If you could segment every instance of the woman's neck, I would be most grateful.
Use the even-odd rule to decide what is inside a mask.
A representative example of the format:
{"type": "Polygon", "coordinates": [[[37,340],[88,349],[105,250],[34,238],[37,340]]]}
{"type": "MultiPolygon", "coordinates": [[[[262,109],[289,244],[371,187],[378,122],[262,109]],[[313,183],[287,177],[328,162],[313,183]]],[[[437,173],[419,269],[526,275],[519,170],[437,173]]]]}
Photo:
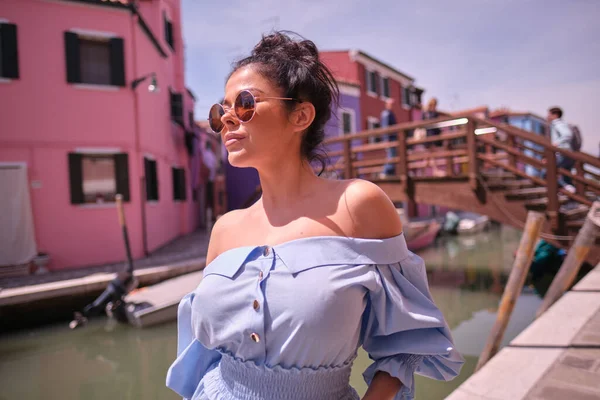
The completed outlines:
{"type": "Polygon", "coordinates": [[[302,160],[291,160],[287,162],[282,162],[271,168],[259,169],[259,175],[262,191],[262,203],[266,211],[281,209],[281,207],[289,207],[305,198],[314,191],[320,178],[316,176],[309,163],[302,160]]]}

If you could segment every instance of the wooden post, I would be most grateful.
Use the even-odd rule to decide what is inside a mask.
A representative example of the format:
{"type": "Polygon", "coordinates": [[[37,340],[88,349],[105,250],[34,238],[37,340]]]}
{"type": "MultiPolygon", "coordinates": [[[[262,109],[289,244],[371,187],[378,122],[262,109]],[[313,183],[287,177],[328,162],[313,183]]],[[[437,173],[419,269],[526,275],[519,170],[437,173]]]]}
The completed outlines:
{"type": "Polygon", "coordinates": [[[475,128],[475,124],[473,120],[469,119],[466,125],[466,131],[468,163],[468,170],[469,182],[472,190],[477,190],[478,186],[478,169],[477,152],[476,143],[475,128]]]}
{"type": "Polygon", "coordinates": [[[563,293],[569,289],[575,280],[582,264],[585,260],[590,250],[595,244],[596,237],[600,234],[600,202],[597,201],[593,203],[582,228],[578,233],[566,257],[557,274],[553,280],[536,315],[537,318],[548,309],[561,297],[563,293]]]}
{"type": "MultiPolygon", "coordinates": [[[[516,145],[515,138],[511,133],[507,133],[508,137],[507,138],[507,143],[511,148],[515,149],[516,145]]],[[[509,165],[516,168],[516,156],[513,154],[508,154],[509,165]]]]}
{"type": "Polygon", "coordinates": [[[541,231],[545,218],[544,214],[530,211],[527,216],[526,223],[521,239],[514,263],[508,281],[501,299],[497,315],[496,321],[489,335],[485,346],[477,364],[476,371],[486,364],[497,352],[501,342],[515,304],[521,292],[533,258],[536,243],[541,231]]]}
{"type": "Polygon", "coordinates": [[[559,228],[558,213],[559,209],[558,194],[558,172],[556,164],[556,153],[550,148],[545,148],[546,168],[546,180],[548,204],[546,210],[551,223],[552,230],[556,232],[559,228]]]}
{"type": "Polygon", "coordinates": [[[343,143],[344,170],[344,178],[347,179],[352,179],[353,177],[352,157],[351,146],[351,141],[346,139],[343,143]]]}
{"type": "Polygon", "coordinates": [[[399,159],[398,168],[398,174],[400,178],[403,189],[406,193],[408,189],[409,170],[407,145],[406,141],[407,135],[405,130],[400,130],[397,134],[398,140],[397,155],[399,159]]]}
{"type": "MultiPolygon", "coordinates": [[[[586,177],[585,176],[585,172],[583,166],[583,162],[577,159],[575,163],[576,175],[582,178],[586,177]]],[[[574,184],[576,189],[576,193],[584,197],[585,197],[585,184],[577,180],[574,180],[574,184]]]]}

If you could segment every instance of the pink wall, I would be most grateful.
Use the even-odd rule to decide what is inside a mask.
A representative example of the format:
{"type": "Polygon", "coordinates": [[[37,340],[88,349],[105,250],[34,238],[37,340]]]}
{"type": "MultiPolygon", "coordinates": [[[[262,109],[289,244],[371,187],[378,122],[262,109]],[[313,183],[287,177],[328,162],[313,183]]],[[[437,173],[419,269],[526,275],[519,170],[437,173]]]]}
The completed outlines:
{"type": "MultiPolygon", "coordinates": [[[[143,256],[141,179],[143,175],[143,155],[150,154],[158,161],[159,201],[146,206],[148,247],[151,251],[180,235],[195,230],[196,204],[192,201],[190,163],[184,144],[184,130],[170,120],[169,86],[178,92],[185,92],[183,72],[183,41],[181,35],[179,0],[164,0],[143,3],[143,16],[155,15],[154,23],[147,21],[168,57],[164,59],[135,21],[134,16],[127,10],[73,3],[30,0],[1,0],[0,17],[17,25],[20,79],[0,83],[0,161],[24,161],[28,163],[30,180],[42,183],[40,188],[31,189],[32,204],[38,250],[48,252],[52,259],[51,269],[61,269],[123,260],[125,254],[114,205],[71,205],[67,154],[81,147],[116,148],[129,154],[129,188],[132,200],[124,205],[133,254],[135,258],[143,256]],[[67,83],[63,31],[81,29],[115,34],[124,39],[126,87],[82,87],[67,83]],[[173,201],[171,166],[185,167],[188,193],[186,202],[173,201]],[[164,40],[162,10],[166,6],[173,21],[176,48],[174,54],[164,40]],[[132,80],[150,72],[156,72],[160,93],[148,93],[146,81],[134,91],[129,87],[132,80]],[[135,119],[136,97],[139,117],[135,119]],[[135,133],[139,132],[139,148],[135,133]]],[[[193,101],[186,101],[184,116],[193,106],[193,101]]]]}

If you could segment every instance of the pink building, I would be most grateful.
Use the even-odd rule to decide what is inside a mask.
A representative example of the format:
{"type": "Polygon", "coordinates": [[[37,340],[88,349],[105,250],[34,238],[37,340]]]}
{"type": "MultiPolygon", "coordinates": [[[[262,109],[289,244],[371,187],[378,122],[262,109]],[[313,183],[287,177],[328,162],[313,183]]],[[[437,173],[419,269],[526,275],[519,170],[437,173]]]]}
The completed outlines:
{"type": "Polygon", "coordinates": [[[0,224],[0,266],[24,263],[40,251],[50,255],[50,271],[124,260],[125,253],[114,200],[117,193],[122,193],[133,257],[138,258],[181,235],[194,230],[200,218],[197,203],[198,148],[193,116],[194,96],[185,86],[180,0],[154,0],[136,1],[117,0],[1,0],[0,5],[0,224]]]}

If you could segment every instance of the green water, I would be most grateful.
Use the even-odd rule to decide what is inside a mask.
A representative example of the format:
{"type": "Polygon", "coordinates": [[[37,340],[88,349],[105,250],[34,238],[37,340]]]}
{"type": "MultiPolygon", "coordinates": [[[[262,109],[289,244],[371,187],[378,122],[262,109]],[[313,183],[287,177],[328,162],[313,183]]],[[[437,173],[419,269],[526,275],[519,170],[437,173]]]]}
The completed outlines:
{"type": "MultiPolygon", "coordinates": [[[[70,331],[65,324],[17,333],[0,337],[0,400],[35,400],[39,399],[84,400],[150,400],[177,399],[178,397],[164,386],[165,374],[176,353],[176,327],[174,323],[144,330],[116,324],[106,320],[96,320],[83,329],[70,331]]],[[[453,332],[457,347],[466,359],[461,375],[452,382],[439,382],[417,376],[417,399],[443,399],[472,373],[488,333],[494,321],[496,308],[518,244],[520,232],[509,228],[498,228],[472,237],[455,237],[439,240],[435,246],[419,253],[426,260],[433,297],[445,316],[453,332]]],[[[535,295],[524,293],[519,300],[508,328],[504,343],[513,338],[533,320],[536,308],[540,301],[535,295]]],[[[352,383],[362,396],[366,389],[361,374],[370,362],[362,351],[354,365],[352,383]]]]}

